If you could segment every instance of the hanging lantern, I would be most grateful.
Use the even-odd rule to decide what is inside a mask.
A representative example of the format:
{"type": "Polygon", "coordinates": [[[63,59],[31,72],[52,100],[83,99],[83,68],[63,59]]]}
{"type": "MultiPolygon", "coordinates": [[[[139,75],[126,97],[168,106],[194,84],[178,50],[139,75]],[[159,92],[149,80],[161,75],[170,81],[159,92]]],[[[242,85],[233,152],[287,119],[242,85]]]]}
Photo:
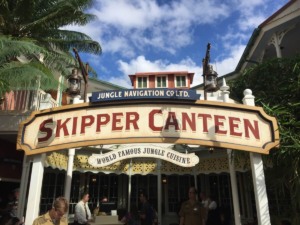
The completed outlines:
{"type": "Polygon", "coordinates": [[[218,90],[219,89],[217,85],[217,79],[218,75],[216,71],[214,71],[212,65],[209,65],[208,68],[208,70],[206,74],[205,75],[205,79],[204,90],[207,92],[214,92],[218,90]]]}
{"type": "Polygon", "coordinates": [[[68,76],[68,83],[69,89],[68,87],[67,91],[70,96],[75,96],[80,94],[81,88],[81,79],[82,79],[78,74],[78,73],[77,69],[73,69],[72,72],[72,74],[68,76]]]}

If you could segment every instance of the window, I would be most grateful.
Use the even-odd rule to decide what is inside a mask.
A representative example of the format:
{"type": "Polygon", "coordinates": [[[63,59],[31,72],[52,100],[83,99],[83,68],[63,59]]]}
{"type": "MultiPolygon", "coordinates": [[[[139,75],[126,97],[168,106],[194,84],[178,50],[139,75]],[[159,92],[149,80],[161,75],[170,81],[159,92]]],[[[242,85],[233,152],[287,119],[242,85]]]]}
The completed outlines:
{"type": "Polygon", "coordinates": [[[167,211],[170,212],[176,213],[179,211],[182,200],[186,199],[188,194],[188,191],[191,186],[195,186],[195,182],[194,177],[193,175],[171,175],[167,176],[167,190],[168,200],[167,205],[168,203],[168,207],[167,211]]]}
{"type": "Polygon", "coordinates": [[[48,211],[49,207],[51,208],[53,202],[57,196],[62,196],[64,191],[65,175],[62,171],[60,171],[57,169],[45,169],[45,171],[43,181],[41,197],[40,208],[40,213],[44,213],[48,211]]]}
{"type": "Polygon", "coordinates": [[[138,88],[147,88],[147,77],[138,77],[138,88]]]}
{"type": "Polygon", "coordinates": [[[186,76],[176,76],[176,87],[186,87],[186,76]]]}
{"type": "Polygon", "coordinates": [[[139,199],[139,195],[141,192],[145,192],[148,196],[148,200],[154,208],[156,208],[158,199],[157,198],[157,176],[155,175],[133,175],[131,178],[131,197],[129,201],[131,202],[131,205],[137,205],[137,207],[140,203],[139,199]]]}
{"type": "Polygon", "coordinates": [[[159,88],[166,88],[167,86],[167,81],[166,76],[158,76],[160,77],[156,77],[156,87],[159,88]]]}

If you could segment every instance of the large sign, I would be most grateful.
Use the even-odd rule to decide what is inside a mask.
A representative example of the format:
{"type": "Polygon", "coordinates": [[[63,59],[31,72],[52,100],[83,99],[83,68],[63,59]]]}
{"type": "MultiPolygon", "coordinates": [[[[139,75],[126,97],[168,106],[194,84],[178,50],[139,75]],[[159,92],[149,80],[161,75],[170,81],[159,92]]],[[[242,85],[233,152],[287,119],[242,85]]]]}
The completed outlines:
{"type": "Polygon", "coordinates": [[[199,157],[193,153],[180,153],[171,149],[152,145],[146,146],[133,146],[110,151],[110,152],[103,154],[93,154],[89,157],[88,162],[91,165],[95,167],[103,167],[125,159],[132,158],[138,158],[145,157],[156,158],[171,162],[172,163],[182,167],[192,167],[199,163],[199,157]]]}
{"type": "Polygon", "coordinates": [[[103,144],[142,143],[165,143],[192,144],[242,150],[268,154],[270,149],[279,144],[279,133],[277,127],[276,119],[265,114],[262,108],[258,107],[219,102],[199,101],[194,102],[153,100],[147,101],[104,102],[97,104],[86,103],[66,106],[40,111],[33,112],[31,116],[20,125],[18,138],[17,149],[23,149],[27,155],[34,154],[62,149],[103,144]]]}

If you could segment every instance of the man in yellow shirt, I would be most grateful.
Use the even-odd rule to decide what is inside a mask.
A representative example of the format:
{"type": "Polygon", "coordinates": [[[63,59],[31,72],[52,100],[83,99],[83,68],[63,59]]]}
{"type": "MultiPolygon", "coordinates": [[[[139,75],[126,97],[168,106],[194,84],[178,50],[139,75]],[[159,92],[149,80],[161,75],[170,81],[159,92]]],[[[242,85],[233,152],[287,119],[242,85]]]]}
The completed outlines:
{"type": "Polygon", "coordinates": [[[201,204],[199,201],[197,201],[196,195],[197,197],[197,192],[195,188],[194,187],[190,187],[189,190],[189,200],[186,201],[182,203],[181,208],[179,213],[180,219],[180,225],[197,225],[202,224],[203,219],[202,210],[203,212],[201,204]]]}
{"type": "Polygon", "coordinates": [[[55,199],[55,200],[52,207],[47,213],[40,216],[34,220],[33,225],[68,225],[68,221],[65,215],[68,211],[68,207],[69,207],[67,199],[63,197],[59,197],[55,199]]]}

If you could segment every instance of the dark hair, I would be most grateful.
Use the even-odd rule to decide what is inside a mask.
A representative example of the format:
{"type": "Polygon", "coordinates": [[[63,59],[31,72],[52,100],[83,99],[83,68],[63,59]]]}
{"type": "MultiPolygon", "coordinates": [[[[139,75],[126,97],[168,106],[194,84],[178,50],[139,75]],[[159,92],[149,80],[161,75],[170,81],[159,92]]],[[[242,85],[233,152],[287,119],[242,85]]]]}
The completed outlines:
{"type": "Polygon", "coordinates": [[[281,223],[281,225],[291,225],[291,223],[287,220],[282,220],[281,223]]]}
{"type": "Polygon", "coordinates": [[[81,199],[85,198],[83,197],[89,194],[88,192],[83,192],[81,195],[81,199]]]}
{"type": "Polygon", "coordinates": [[[190,188],[194,189],[195,194],[197,194],[198,193],[196,188],[193,186],[192,186],[188,189],[192,189],[190,188]]]}
{"type": "Polygon", "coordinates": [[[139,195],[143,195],[145,199],[148,199],[148,195],[144,192],[140,192],[139,195]]]}

